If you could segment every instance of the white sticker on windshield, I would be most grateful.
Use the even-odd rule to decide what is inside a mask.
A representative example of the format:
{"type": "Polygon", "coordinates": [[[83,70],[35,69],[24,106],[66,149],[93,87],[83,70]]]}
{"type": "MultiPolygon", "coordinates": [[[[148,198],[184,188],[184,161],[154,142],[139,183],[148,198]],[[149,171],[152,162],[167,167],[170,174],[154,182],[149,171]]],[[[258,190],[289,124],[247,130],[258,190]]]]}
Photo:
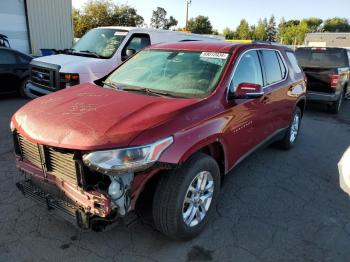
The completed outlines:
{"type": "Polygon", "coordinates": [[[114,34],[114,35],[123,36],[127,35],[128,32],[122,31],[116,31],[114,34]]]}
{"type": "Polygon", "coordinates": [[[210,58],[225,59],[229,56],[228,55],[227,53],[209,52],[202,52],[200,56],[201,57],[206,58],[210,58]]]}

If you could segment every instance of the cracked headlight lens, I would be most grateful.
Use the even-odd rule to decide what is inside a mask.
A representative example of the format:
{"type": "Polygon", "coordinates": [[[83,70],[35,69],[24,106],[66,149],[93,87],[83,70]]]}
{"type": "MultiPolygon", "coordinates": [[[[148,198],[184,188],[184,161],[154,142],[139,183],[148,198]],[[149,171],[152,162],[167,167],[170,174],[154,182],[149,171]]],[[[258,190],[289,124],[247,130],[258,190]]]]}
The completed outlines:
{"type": "Polygon", "coordinates": [[[83,160],[86,165],[94,170],[102,172],[106,174],[111,173],[118,173],[130,171],[140,171],[145,169],[149,167],[158,160],[162,152],[170,146],[173,142],[173,137],[169,137],[151,144],[142,146],[102,151],[97,151],[89,153],[83,156],[83,160]]]}

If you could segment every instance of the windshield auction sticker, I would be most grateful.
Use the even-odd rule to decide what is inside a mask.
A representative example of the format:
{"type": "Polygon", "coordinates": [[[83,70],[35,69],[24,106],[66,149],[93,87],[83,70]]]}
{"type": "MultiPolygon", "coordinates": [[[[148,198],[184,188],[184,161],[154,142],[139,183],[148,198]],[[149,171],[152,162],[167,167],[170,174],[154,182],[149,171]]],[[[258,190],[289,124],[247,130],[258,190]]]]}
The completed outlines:
{"type": "Polygon", "coordinates": [[[223,59],[227,59],[228,55],[227,53],[210,52],[202,52],[200,56],[200,57],[205,58],[210,58],[223,59]]]}

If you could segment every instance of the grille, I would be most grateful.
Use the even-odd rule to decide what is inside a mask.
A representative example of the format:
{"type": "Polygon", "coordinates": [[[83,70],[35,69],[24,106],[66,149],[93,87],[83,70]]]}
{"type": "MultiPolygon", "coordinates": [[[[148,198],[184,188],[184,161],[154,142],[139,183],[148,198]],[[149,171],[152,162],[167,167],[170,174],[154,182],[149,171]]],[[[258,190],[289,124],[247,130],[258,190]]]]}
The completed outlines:
{"type": "Polygon", "coordinates": [[[39,67],[35,66],[31,66],[31,80],[32,82],[48,89],[54,89],[56,88],[55,73],[57,73],[53,70],[39,67]]]}
{"type": "Polygon", "coordinates": [[[26,160],[30,162],[38,167],[42,168],[42,165],[40,153],[40,147],[45,158],[46,170],[55,176],[73,184],[77,184],[77,171],[76,162],[74,159],[74,152],[71,152],[51,147],[43,146],[39,146],[38,144],[30,142],[21,135],[17,133],[19,144],[20,150],[22,157],[26,160]]]}

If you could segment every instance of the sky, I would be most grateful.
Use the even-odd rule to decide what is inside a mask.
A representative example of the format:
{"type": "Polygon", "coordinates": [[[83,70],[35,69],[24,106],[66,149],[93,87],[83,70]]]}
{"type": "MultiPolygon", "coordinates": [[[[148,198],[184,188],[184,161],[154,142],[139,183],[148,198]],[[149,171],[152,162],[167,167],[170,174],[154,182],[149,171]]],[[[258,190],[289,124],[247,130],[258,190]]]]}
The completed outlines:
{"type": "MultiPolygon", "coordinates": [[[[226,27],[234,29],[237,27],[241,19],[246,19],[251,24],[256,24],[259,18],[269,17],[274,14],[278,22],[283,16],[286,20],[293,19],[299,19],[311,17],[317,17],[325,19],[337,16],[350,19],[350,0],[294,0],[290,1],[272,0],[205,0],[193,0],[189,9],[189,18],[199,15],[208,16],[212,24],[214,29],[221,31],[226,27]]],[[[152,10],[162,6],[168,12],[168,16],[172,14],[179,22],[178,27],[184,27],[185,21],[185,0],[157,0],[153,1],[139,0],[112,0],[118,4],[127,4],[137,9],[138,13],[143,17],[148,25],[152,14],[152,10]]],[[[88,0],[72,0],[73,7],[77,8],[81,8],[88,0]]]]}

